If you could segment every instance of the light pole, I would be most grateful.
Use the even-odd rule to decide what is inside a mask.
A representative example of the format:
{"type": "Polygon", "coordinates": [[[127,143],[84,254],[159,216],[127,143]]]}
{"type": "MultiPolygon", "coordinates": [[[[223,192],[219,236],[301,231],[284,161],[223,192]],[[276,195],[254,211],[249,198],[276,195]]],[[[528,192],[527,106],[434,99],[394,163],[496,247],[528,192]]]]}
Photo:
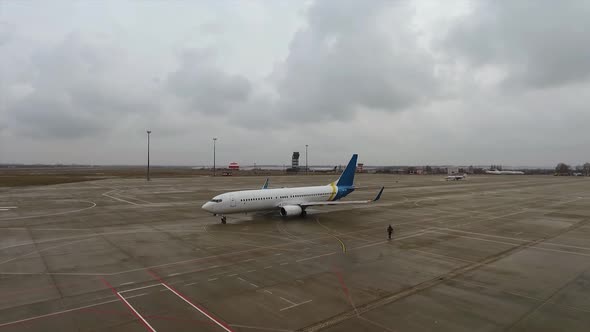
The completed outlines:
{"type": "Polygon", "coordinates": [[[151,131],[149,130],[147,130],[147,148],[148,146],[147,155],[147,181],[150,181],[150,137],[151,131]]]}
{"type": "Polygon", "coordinates": [[[305,155],[306,161],[306,175],[308,175],[308,144],[305,145],[306,149],[306,153],[305,155]]]}
{"type": "Polygon", "coordinates": [[[213,175],[216,176],[216,142],[217,138],[213,138],[214,148],[213,146],[214,160],[213,171],[213,175]]]}

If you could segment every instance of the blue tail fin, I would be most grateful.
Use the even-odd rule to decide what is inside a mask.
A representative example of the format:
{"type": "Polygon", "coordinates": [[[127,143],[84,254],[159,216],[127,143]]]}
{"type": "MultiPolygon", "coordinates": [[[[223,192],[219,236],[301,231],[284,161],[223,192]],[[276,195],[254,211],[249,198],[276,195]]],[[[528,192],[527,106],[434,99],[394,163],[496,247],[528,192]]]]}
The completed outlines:
{"type": "Polygon", "coordinates": [[[336,184],[336,185],[340,187],[340,186],[347,187],[345,186],[351,187],[353,186],[354,178],[355,173],[356,169],[358,155],[354,153],[346,168],[342,174],[341,175],[336,184]]]}

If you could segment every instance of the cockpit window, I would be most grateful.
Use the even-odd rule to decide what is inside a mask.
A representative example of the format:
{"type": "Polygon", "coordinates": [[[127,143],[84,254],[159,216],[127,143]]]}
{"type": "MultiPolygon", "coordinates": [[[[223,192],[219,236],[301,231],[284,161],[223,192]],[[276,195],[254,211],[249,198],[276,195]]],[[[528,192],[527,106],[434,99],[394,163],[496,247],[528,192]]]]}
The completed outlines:
{"type": "Polygon", "coordinates": [[[222,202],[222,199],[212,199],[211,202],[218,203],[222,202]]]}

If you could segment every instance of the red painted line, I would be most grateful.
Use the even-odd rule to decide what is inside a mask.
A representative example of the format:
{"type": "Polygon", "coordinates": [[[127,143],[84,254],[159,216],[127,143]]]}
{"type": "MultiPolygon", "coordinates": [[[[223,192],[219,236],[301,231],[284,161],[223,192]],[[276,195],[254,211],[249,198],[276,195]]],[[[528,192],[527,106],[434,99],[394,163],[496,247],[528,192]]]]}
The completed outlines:
{"type": "Polygon", "coordinates": [[[148,330],[152,332],[156,332],[156,330],[152,328],[142,316],[137,313],[135,309],[129,305],[125,299],[117,292],[115,288],[108,283],[105,279],[101,277],[102,282],[109,288],[110,288],[114,295],[118,297],[125,306],[131,311],[148,330]]]}
{"type": "Polygon", "coordinates": [[[207,311],[207,310],[191,301],[190,299],[168,284],[157,274],[153,271],[147,268],[147,272],[153,277],[184,300],[196,308],[202,313],[228,332],[234,332],[228,324],[222,321],[207,311]]]}
{"type": "Polygon", "coordinates": [[[350,294],[350,293],[343,278],[342,273],[338,270],[336,266],[333,266],[333,270],[338,279],[342,289],[348,300],[350,304],[357,314],[358,316],[358,312],[350,294]]]}
{"type": "Polygon", "coordinates": [[[348,289],[343,279],[341,272],[335,267],[333,267],[334,274],[336,275],[338,279],[342,289],[345,294],[349,299],[350,301],[350,297],[348,289]]]}

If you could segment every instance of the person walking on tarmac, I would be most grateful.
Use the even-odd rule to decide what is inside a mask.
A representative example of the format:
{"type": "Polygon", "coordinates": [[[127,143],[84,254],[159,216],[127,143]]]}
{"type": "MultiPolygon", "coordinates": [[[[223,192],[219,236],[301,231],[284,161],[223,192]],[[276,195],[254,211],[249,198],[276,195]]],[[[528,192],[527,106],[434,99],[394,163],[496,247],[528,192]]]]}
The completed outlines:
{"type": "Polygon", "coordinates": [[[393,231],[393,227],[391,225],[390,223],[387,229],[389,240],[391,240],[393,231]]]}

